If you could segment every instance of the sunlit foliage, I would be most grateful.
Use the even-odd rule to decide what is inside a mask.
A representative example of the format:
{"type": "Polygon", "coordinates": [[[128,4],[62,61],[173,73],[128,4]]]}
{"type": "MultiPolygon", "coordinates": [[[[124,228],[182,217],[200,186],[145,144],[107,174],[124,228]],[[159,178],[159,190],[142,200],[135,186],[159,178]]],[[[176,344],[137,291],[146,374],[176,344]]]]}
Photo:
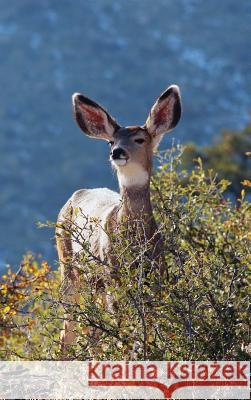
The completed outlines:
{"type": "MultiPolygon", "coordinates": [[[[75,266],[81,274],[81,287],[78,303],[67,302],[62,295],[64,289],[60,287],[59,273],[50,269],[45,261],[37,260],[30,254],[25,256],[16,274],[9,267],[1,279],[1,359],[59,359],[65,357],[72,359],[152,359],[156,360],[175,359],[248,359],[250,352],[248,274],[250,268],[251,212],[244,185],[235,205],[224,196],[230,185],[226,179],[216,179],[214,172],[204,167],[200,158],[190,172],[182,169],[180,149],[173,149],[161,157],[160,166],[152,180],[152,199],[160,233],[163,237],[165,252],[165,267],[163,272],[149,257],[149,242],[142,240],[142,229],[132,235],[126,229],[122,229],[121,234],[110,234],[113,244],[113,254],[116,261],[116,269],[107,261],[99,260],[91,254],[88,243],[82,242],[83,253],[75,266]],[[67,354],[60,352],[59,342],[63,311],[70,313],[76,322],[77,341],[67,349],[67,354]],[[107,298],[110,304],[107,308],[107,298]]],[[[73,231],[67,233],[77,236],[75,226],[73,231]]]]}

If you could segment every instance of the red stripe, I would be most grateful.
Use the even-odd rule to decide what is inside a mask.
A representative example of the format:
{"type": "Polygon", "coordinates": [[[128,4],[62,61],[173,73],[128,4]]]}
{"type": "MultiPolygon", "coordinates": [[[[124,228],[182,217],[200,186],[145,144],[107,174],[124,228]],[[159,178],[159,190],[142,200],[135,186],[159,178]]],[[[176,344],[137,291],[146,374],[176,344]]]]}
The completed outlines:
{"type": "Polygon", "coordinates": [[[212,381],[208,382],[204,381],[186,381],[178,382],[173,384],[169,387],[159,382],[151,381],[89,381],[89,386],[137,386],[152,387],[160,389],[164,395],[166,400],[167,399],[171,398],[174,391],[182,387],[195,386],[247,386],[248,382],[246,381],[212,381]]]}

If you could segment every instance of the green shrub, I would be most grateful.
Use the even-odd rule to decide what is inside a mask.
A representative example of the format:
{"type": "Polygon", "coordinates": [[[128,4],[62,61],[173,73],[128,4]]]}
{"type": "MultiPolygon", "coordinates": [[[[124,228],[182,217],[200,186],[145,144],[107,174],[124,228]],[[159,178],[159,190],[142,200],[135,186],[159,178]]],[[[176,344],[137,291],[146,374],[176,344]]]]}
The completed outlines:
{"type": "MultiPolygon", "coordinates": [[[[43,267],[30,256],[23,264],[26,285],[23,291],[24,297],[15,301],[15,294],[21,291],[13,284],[14,276],[1,281],[1,290],[5,293],[2,297],[2,358],[55,359],[62,357],[59,348],[59,336],[64,311],[71,312],[77,322],[78,340],[68,351],[68,358],[81,360],[88,359],[106,360],[135,359],[167,360],[182,359],[198,360],[247,359],[250,355],[248,276],[250,269],[250,207],[243,189],[236,205],[223,197],[230,184],[225,179],[218,181],[211,170],[205,172],[200,158],[190,173],[182,169],[180,151],[173,149],[162,157],[160,165],[152,180],[152,198],[156,220],[164,240],[166,266],[164,275],[150,258],[148,252],[149,242],[142,240],[141,220],[134,222],[137,229],[131,236],[126,229],[126,223],[120,234],[110,235],[113,242],[112,251],[116,260],[116,268],[93,257],[86,242],[82,243],[84,252],[78,262],[82,282],[79,304],[66,303],[59,288],[59,276],[57,272],[46,271],[41,280],[32,277],[43,267]],[[101,299],[104,294],[108,294],[113,306],[108,309],[101,299]],[[29,266],[35,264],[37,268],[29,273],[29,266]],[[107,274],[107,269],[113,273],[107,274]]],[[[77,237],[77,226],[70,232],[77,237]]]]}
{"type": "Polygon", "coordinates": [[[236,198],[239,196],[242,189],[242,183],[244,182],[245,186],[251,187],[251,159],[249,158],[251,147],[251,121],[242,131],[223,130],[220,136],[215,139],[213,143],[202,148],[197,147],[193,142],[187,145],[182,156],[182,163],[185,168],[192,169],[194,164],[192,160],[199,157],[203,160],[203,167],[211,169],[217,174],[219,179],[227,179],[232,183],[227,192],[234,194],[236,198]]]}

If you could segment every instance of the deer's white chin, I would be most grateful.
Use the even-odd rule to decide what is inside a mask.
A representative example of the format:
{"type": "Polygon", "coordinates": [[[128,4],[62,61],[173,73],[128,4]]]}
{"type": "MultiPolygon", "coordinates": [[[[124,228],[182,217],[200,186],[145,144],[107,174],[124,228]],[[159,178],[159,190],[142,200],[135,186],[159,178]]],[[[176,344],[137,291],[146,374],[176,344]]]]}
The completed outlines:
{"type": "Polygon", "coordinates": [[[122,158],[118,159],[112,160],[113,165],[116,166],[120,167],[121,166],[125,166],[127,163],[128,159],[122,158]]]}
{"type": "Polygon", "coordinates": [[[146,185],[149,181],[149,172],[139,163],[137,163],[132,161],[128,163],[122,168],[118,169],[117,173],[120,186],[129,187],[138,186],[142,186],[146,185]]]}

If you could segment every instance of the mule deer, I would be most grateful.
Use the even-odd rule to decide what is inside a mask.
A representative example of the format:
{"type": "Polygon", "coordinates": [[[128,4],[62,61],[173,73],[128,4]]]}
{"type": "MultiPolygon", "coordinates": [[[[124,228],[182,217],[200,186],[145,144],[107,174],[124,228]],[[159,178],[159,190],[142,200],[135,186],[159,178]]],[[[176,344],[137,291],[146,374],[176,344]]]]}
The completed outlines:
{"type": "MultiPolygon", "coordinates": [[[[80,230],[84,220],[73,212],[74,208],[80,208],[87,217],[96,217],[100,222],[100,227],[90,239],[93,253],[102,260],[109,257],[109,238],[105,231],[102,227],[107,226],[112,230],[126,217],[129,221],[142,214],[145,222],[146,234],[148,238],[154,237],[157,227],[153,215],[150,197],[150,179],[152,167],[153,150],[158,146],[164,134],[174,128],[180,119],[181,111],[181,100],[178,86],[172,85],[164,91],[154,104],[147,119],[146,123],[142,126],[121,127],[107,111],[89,98],[77,93],[73,95],[73,112],[79,128],[92,138],[105,140],[109,142],[110,148],[110,160],[117,172],[120,190],[120,194],[105,188],[97,189],[83,189],[75,192],[61,210],[58,218],[57,239],[57,246],[63,280],[68,282],[68,288],[65,293],[66,298],[74,302],[78,301],[77,292],[79,284],[79,278],[77,270],[71,261],[75,254],[81,251],[81,244],[76,241],[59,226],[70,227],[72,223],[77,224],[80,230]]],[[[75,337],[74,326],[70,313],[65,315],[64,327],[61,338],[62,348],[73,342],[75,337]]],[[[153,258],[160,255],[160,240],[156,234],[153,258]]]]}

